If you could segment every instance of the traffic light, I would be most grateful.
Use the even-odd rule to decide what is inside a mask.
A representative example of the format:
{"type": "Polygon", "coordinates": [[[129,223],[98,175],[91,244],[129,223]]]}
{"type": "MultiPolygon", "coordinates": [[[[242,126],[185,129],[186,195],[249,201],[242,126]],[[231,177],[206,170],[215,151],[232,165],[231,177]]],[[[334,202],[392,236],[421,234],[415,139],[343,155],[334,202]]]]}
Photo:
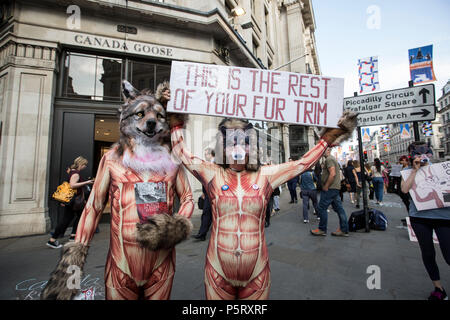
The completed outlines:
{"type": "Polygon", "coordinates": [[[363,151],[364,157],[364,161],[368,161],[368,157],[367,152],[366,150],[363,151]]]}

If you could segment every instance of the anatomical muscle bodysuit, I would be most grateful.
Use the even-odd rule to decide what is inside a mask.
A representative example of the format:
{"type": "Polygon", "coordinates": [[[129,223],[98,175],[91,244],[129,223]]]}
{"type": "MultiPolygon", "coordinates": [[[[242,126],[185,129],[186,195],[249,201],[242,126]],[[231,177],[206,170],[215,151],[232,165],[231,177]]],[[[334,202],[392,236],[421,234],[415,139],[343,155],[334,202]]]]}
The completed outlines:
{"type": "Polygon", "coordinates": [[[263,166],[257,171],[251,171],[245,170],[240,172],[204,161],[192,155],[185,147],[183,134],[181,129],[173,129],[172,134],[172,146],[174,155],[178,156],[187,169],[203,184],[211,200],[212,214],[212,230],[206,258],[205,271],[205,286],[207,299],[268,299],[270,283],[270,272],[268,254],[264,231],[264,222],[267,203],[274,189],[312,166],[322,155],[328,146],[327,142],[322,140],[300,160],[276,165],[263,166]]]}
{"type": "Polygon", "coordinates": [[[178,213],[190,219],[193,209],[192,194],[186,177],[182,167],[170,173],[159,175],[154,171],[149,174],[139,174],[132,169],[124,167],[121,161],[116,158],[114,149],[105,155],[101,161],[93,189],[94,196],[91,196],[80,219],[75,241],[87,246],[93,236],[108,196],[109,195],[111,202],[111,241],[105,271],[105,287],[106,299],[121,300],[121,299],[134,300],[141,296],[148,299],[169,299],[175,270],[175,249],[152,251],[140,246],[136,240],[136,223],[140,222],[135,186],[137,184],[150,183],[167,190],[167,207],[159,205],[156,214],[172,213],[174,195],[175,191],[179,194],[181,206],[178,213]]]}
{"type": "MultiPolygon", "coordinates": [[[[255,167],[246,166],[244,170],[236,171],[236,167],[228,167],[204,161],[192,155],[186,147],[182,130],[175,125],[172,125],[172,154],[178,157],[185,166],[204,186],[211,201],[212,213],[212,230],[205,263],[205,287],[207,299],[268,299],[270,284],[270,273],[268,253],[264,235],[265,214],[268,201],[274,189],[313,166],[320,158],[327,148],[334,143],[339,143],[350,136],[355,126],[356,116],[350,113],[345,113],[338,124],[340,128],[329,128],[325,130],[321,140],[306,154],[299,160],[281,164],[255,167]]],[[[220,132],[225,127],[234,129],[245,127],[245,121],[224,119],[219,127],[220,132]]],[[[246,160],[248,164],[250,150],[246,149],[246,160]]],[[[219,149],[216,147],[216,161],[219,149]]],[[[246,138],[246,145],[250,144],[246,138]]],[[[224,148],[228,151],[228,146],[224,148]]]]}
{"type": "Polygon", "coordinates": [[[189,220],[194,208],[191,190],[183,167],[173,163],[168,143],[170,138],[170,128],[166,121],[166,112],[162,105],[148,91],[138,92],[129,82],[123,81],[125,103],[120,109],[120,138],[117,144],[102,157],[91,194],[86,204],[78,225],[75,242],[66,244],[61,259],[41,295],[41,299],[72,299],[77,293],[77,288],[68,288],[67,283],[69,275],[66,270],[71,266],[77,266],[82,270],[87,257],[89,244],[95,232],[108,198],[111,204],[110,248],[108,254],[105,271],[105,287],[106,299],[169,299],[175,270],[175,245],[188,237],[193,225],[189,220]],[[174,193],[181,199],[178,214],[173,214],[174,193]]]}

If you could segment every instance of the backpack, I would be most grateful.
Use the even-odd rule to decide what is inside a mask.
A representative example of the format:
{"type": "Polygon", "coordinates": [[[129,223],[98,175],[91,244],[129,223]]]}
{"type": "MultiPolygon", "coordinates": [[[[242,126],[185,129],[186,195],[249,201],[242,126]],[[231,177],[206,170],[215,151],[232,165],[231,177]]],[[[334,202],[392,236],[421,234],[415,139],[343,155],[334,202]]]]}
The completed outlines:
{"type": "MultiPolygon", "coordinates": [[[[361,229],[365,229],[365,219],[364,210],[359,210],[361,211],[356,211],[351,214],[348,221],[349,231],[353,232],[361,229]]],[[[369,216],[370,218],[370,214],[369,212],[369,216]]]]}
{"type": "Polygon", "coordinates": [[[385,216],[383,212],[380,211],[375,209],[371,209],[370,212],[371,210],[369,225],[371,229],[384,231],[387,227],[388,223],[387,217],[385,216]]]}
{"type": "MultiPolygon", "coordinates": [[[[375,230],[379,230],[383,231],[386,230],[388,222],[387,218],[381,211],[374,209],[368,209],[369,215],[369,228],[375,230]]],[[[349,231],[356,231],[361,229],[365,229],[365,219],[364,210],[359,210],[361,211],[356,211],[351,214],[348,221],[349,231]]]]}
{"type": "Polygon", "coordinates": [[[71,188],[69,182],[65,181],[60,185],[58,186],[56,191],[53,193],[52,198],[57,201],[67,205],[71,203],[76,193],[76,190],[71,188]]]}

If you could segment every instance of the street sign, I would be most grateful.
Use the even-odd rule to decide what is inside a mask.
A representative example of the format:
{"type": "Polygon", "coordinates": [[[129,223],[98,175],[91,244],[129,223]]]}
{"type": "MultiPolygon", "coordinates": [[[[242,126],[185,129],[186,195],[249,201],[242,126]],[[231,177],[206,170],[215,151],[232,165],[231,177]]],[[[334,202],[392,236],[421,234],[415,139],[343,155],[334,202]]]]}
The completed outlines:
{"type": "Polygon", "coordinates": [[[344,110],[348,109],[354,112],[358,113],[358,126],[369,126],[382,124],[432,120],[435,120],[435,93],[434,84],[427,85],[410,87],[364,95],[346,98],[344,98],[344,110]]]}
{"type": "Polygon", "coordinates": [[[344,109],[349,109],[358,113],[369,113],[392,110],[398,110],[396,109],[418,107],[428,105],[434,105],[435,101],[435,95],[434,84],[427,84],[429,85],[418,86],[399,89],[352,97],[344,98],[344,109]]]}
{"type": "Polygon", "coordinates": [[[407,122],[435,120],[435,107],[436,106],[432,105],[415,108],[405,108],[396,110],[384,111],[382,112],[364,113],[359,114],[357,118],[357,126],[368,126],[407,122]]]}

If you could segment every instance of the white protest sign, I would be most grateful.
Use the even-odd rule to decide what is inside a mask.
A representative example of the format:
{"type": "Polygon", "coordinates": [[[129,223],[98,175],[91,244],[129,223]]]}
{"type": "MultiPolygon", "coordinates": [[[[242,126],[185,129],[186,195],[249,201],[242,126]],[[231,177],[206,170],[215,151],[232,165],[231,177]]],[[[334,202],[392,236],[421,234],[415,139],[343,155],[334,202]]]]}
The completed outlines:
{"type": "MultiPolygon", "coordinates": [[[[410,218],[408,217],[406,217],[407,226],[408,230],[408,234],[410,241],[414,242],[418,242],[418,240],[416,235],[411,225],[410,218]]],[[[435,244],[439,244],[439,242],[436,234],[434,230],[433,231],[433,241],[435,244]]]]}
{"type": "Polygon", "coordinates": [[[390,176],[397,177],[401,177],[401,171],[403,167],[402,165],[394,164],[393,166],[392,164],[390,176]]]}
{"type": "Polygon", "coordinates": [[[305,74],[259,69],[202,64],[188,62],[172,61],[170,84],[171,88],[171,98],[166,109],[170,112],[184,113],[256,120],[325,127],[337,127],[337,123],[343,112],[344,79],[328,77],[310,74],[305,74]]]}
{"type": "MultiPolygon", "coordinates": [[[[447,207],[450,207],[450,161],[448,161],[422,167],[417,171],[413,185],[409,192],[418,211],[425,210],[447,207]]],[[[403,170],[401,173],[402,177],[406,182],[412,170],[403,170]]]]}

